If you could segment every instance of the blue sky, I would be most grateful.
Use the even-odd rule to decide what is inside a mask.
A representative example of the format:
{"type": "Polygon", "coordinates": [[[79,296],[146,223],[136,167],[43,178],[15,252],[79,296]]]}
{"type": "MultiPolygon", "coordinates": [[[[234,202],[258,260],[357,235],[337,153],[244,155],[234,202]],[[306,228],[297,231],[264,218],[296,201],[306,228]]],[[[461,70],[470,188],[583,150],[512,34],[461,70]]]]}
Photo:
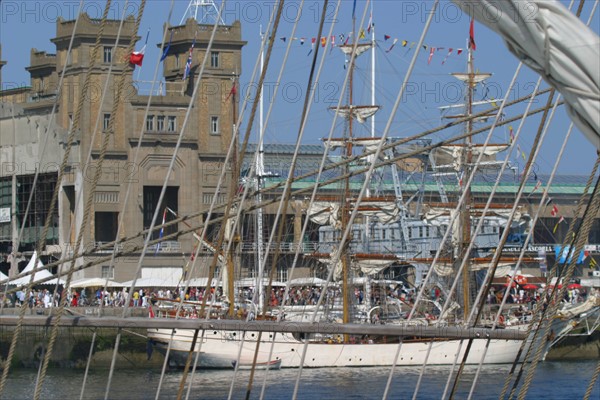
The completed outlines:
{"type": "MultiPolygon", "coordinates": [[[[438,107],[461,102],[460,86],[450,73],[465,71],[469,18],[452,3],[446,0],[441,3],[425,42],[430,47],[421,52],[406,95],[391,126],[390,136],[407,136],[439,125],[441,121],[438,107]],[[444,48],[436,51],[428,65],[431,47],[444,48]],[[454,52],[443,62],[451,47],[454,52]],[[466,49],[461,55],[456,55],[459,48],[466,49]]],[[[311,38],[317,36],[318,18],[323,2],[311,0],[305,2],[303,10],[299,13],[300,1],[287,1],[272,58],[272,66],[268,71],[266,92],[272,92],[292,29],[294,17],[300,15],[299,22],[288,63],[279,86],[281,90],[266,135],[266,142],[292,143],[297,132],[305,88],[312,57],[308,56],[311,38]],[[302,46],[299,38],[306,38],[302,46]]],[[[411,41],[417,43],[432,1],[410,1],[374,0],[373,5],[373,18],[378,46],[376,57],[377,103],[383,106],[376,119],[376,131],[381,132],[384,128],[403,77],[415,49],[410,49],[411,41]],[[398,39],[396,46],[387,53],[394,39],[398,39]],[[403,39],[409,44],[402,48],[403,39]]],[[[29,77],[24,68],[28,65],[31,48],[53,52],[54,48],[49,39],[55,36],[57,16],[73,20],[79,1],[2,1],[0,5],[0,38],[3,60],[8,61],[2,72],[3,88],[29,85],[29,77]]],[[[494,73],[476,97],[501,98],[509,84],[518,62],[506,49],[499,37],[482,25],[475,23],[476,44],[475,67],[480,71],[494,73]]],[[[305,142],[314,143],[328,134],[333,114],[327,108],[338,100],[345,73],[344,58],[338,50],[326,47],[327,58],[312,111],[305,142]]],[[[242,89],[250,87],[248,83],[259,50],[261,25],[266,27],[274,1],[228,1],[225,13],[225,23],[238,19],[242,22],[243,39],[249,42],[244,49],[241,81],[242,89]]],[[[170,0],[149,0],[139,35],[144,37],[150,27],[149,44],[139,80],[150,80],[159,54],[155,44],[162,40],[162,27],[169,10],[170,0]]],[[[560,169],[562,174],[587,174],[596,158],[595,150],[577,130],[570,143],[560,169]]],[[[536,166],[538,172],[549,172],[569,122],[564,110],[560,108],[536,166]]],[[[355,79],[355,103],[370,103],[370,56],[364,54],[358,63],[355,79]]],[[[352,30],[352,1],[344,0],[333,31],[337,43],[341,34],[348,35],[352,30]]],[[[525,67],[510,98],[521,97],[531,92],[537,76],[525,67]]],[[[525,153],[529,152],[540,118],[534,118],[526,125],[518,144],[525,153]]],[[[189,1],[176,0],[171,25],[180,24],[189,1]]],[[[101,1],[86,1],[84,9],[93,17],[100,17],[105,3],[101,1]]],[[[110,14],[111,18],[121,18],[124,0],[114,1],[110,14]]],[[[507,142],[508,128],[497,128],[493,142],[507,142]]],[[[332,23],[335,1],[331,1],[324,29],[327,33],[332,23]]],[[[358,0],[355,17],[360,21],[366,2],[358,0]]],[[[461,132],[459,128],[433,136],[434,140],[461,132]]],[[[593,2],[586,2],[582,19],[587,20],[593,2]]],[[[139,1],[131,1],[126,13],[136,12],[139,1]]],[[[358,128],[358,134],[369,135],[366,125],[358,128]]],[[[140,84],[140,93],[147,93],[150,84],[140,84]]],[[[597,33],[600,25],[597,15],[592,26],[597,33]]],[[[367,29],[369,16],[368,12],[362,29],[367,29]]],[[[514,162],[524,164],[513,157],[514,162]]],[[[138,43],[137,50],[144,44],[138,43]]]]}

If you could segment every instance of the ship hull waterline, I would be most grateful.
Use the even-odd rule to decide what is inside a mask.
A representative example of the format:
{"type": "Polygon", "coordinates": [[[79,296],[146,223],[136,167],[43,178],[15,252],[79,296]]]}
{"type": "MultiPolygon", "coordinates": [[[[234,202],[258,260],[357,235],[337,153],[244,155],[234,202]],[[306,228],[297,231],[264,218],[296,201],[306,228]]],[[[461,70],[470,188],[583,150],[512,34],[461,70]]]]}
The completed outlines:
{"type": "MultiPolygon", "coordinates": [[[[304,367],[312,368],[393,366],[399,343],[345,343],[309,342],[304,362],[304,367]]],[[[195,352],[200,351],[198,368],[216,368],[223,369],[232,368],[240,355],[240,365],[251,365],[254,357],[258,332],[245,332],[245,338],[243,342],[239,339],[244,332],[218,331],[205,331],[204,337],[198,336],[195,352]],[[240,354],[240,344],[243,346],[240,354]]],[[[461,344],[461,339],[435,340],[427,339],[417,340],[411,339],[403,342],[396,366],[420,366],[427,360],[427,365],[452,365],[455,361],[456,355],[460,350],[459,363],[467,346],[466,340],[461,344]],[[432,342],[432,348],[427,359],[428,348],[432,342]]],[[[299,368],[305,343],[288,333],[277,334],[270,359],[273,333],[263,333],[257,357],[257,363],[281,361],[281,368],[299,368]]],[[[172,329],[148,329],[148,336],[163,355],[172,339],[169,355],[169,362],[171,367],[179,368],[185,365],[192,342],[194,330],[178,329],[172,337],[172,329]]],[[[513,363],[523,342],[522,340],[490,340],[483,364],[506,364],[513,363]]],[[[466,364],[479,364],[486,347],[487,339],[474,339],[466,364]]]]}

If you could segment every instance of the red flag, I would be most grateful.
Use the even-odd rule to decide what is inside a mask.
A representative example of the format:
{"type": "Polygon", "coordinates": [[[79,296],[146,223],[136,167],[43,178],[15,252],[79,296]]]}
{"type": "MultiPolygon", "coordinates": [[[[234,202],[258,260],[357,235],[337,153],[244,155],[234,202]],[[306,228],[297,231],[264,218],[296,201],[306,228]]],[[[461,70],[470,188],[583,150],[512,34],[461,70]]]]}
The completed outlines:
{"type": "Polygon", "coordinates": [[[472,50],[476,50],[476,45],[474,37],[474,19],[471,19],[470,28],[470,40],[469,45],[472,50]]]}
{"type": "Polygon", "coordinates": [[[461,55],[463,51],[463,49],[458,49],[457,51],[457,55],[461,55]]]}
{"type": "Polygon", "coordinates": [[[325,37],[321,37],[321,46],[324,47],[325,47],[327,42],[327,38],[325,37]]]}
{"type": "Polygon", "coordinates": [[[230,91],[230,92],[225,100],[226,101],[233,95],[237,94],[237,92],[236,88],[235,83],[234,83],[231,90],[230,91]]]}
{"type": "Polygon", "coordinates": [[[384,40],[386,41],[390,39],[392,37],[388,35],[384,35],[384,40]]]}
{"type": "Polygon", "coordinates": [[[141,67],[142,66],[145,50],[145,46],[144,46],[141,51],[138,52],[134,51],[130,56],[129,62],[132,64],[136,65],[141,67]]]}
{"type": "Polygon", "coordinates": [[[553,207],[551,211],[551,216],[556,217],[558,215],[559,211],[557,206],[555,205],[553,205],[553,207]]]}

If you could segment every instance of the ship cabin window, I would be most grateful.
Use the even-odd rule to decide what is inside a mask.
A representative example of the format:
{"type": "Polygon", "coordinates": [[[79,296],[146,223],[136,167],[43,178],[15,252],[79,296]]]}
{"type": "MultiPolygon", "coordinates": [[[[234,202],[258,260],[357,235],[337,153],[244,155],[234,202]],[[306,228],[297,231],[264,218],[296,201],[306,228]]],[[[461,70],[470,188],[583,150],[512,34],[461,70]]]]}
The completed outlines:
{"type": "Polygon", "coordinates": [[[498,231],[497,227],[495,226],[492,227],[492,232],[495,233],[499,232],[498,231]]]}
{"type": "Polygon", "coordinates": [[[423,228],[421,225],[419,228],[418,237],[422,238],[423,236],[423,228]]]}
{"type": "Polygon", "coordinates": [[[430,237],[430,228],[428,225],[426,228],[426,237],[430,237]]]}
{"type": "Polygon", "coordinates": [[[180,65],[179,54],[175,54],[175,69],[179,69],[180,67],[180,65]]]}
{"type": "Polygon", "coordinates": [[[411,239],[412,237],[412,227],[410,227],[407,229],[408,233],[408,238],[411,239]]]}

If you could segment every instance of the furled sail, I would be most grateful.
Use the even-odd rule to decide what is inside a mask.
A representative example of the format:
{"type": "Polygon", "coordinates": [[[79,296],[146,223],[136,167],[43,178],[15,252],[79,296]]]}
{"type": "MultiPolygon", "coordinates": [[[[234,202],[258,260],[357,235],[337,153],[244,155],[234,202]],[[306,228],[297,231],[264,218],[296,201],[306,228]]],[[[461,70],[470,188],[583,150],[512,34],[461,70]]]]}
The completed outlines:
{"type": "MultiPolygon", "coordinates": [[[[372,45],[372,43],[357,43],[356,46],[355,55],[356,57],[367,51],[371,49],[372,45]]],[[[345,54],[348,55],[352,54],[354,47],[355,49],[355,44],[345,44],[339,46],[340,50],[345,54]]]]}
{"type": "Polygon", "coordinates": [[[331,202],[313,202],[309,207],[307,213],[311,221],[317,224],[322,225],[329,225],[337,229],[341,227],[340,215],[339,210],[340,206],[339,203],[331,202]]]}
{"type": "Polygon", "coordinates": [[[354,266],[358,268],[362,272],[367,275],[374,275],[380,272],[394,263],[397,260],[383,259],[354,259],[354,266]]]}
{"type": "Polygon", "coordinates": [[[453,0],[457,5],[503,37],[510,51],[527,65],[533,69],[562,94],[567,104],[567,110],[574,122],[596,147],[600,148],[600,76],[600,37],[558,1],[554,0],[531,0],[527,2],[516,0],[507,0],[499,2],[495,0],[482,0],[475,2],[468,0],[453,0]]]}
{"type": "MultiPolygon", "coordinates": [[[[452,164],[455,170],[458,171],[462,170],[465,163],[464,162],[463,158],[465,154],[465,147],[462,145],[448,145],[439,147],[439,151],[443,152],[451,156],[453,161],[452,164]]],[[[489,145],[487,146],[473,146],[471,149],[473,159],[477,158],[482,153],[487,156],[491,156],[503,151],[508,148],[508,145],[489,145]]]]}
{"type": "Polygon", "coordinates": [[[346,106],[334,107],[331,108],[340,116],[344,118],[348,118],[350,117],[356,119],[360,123],[364,123],[368,118],[372,116],[378,111],[380,107],[375,105],[359,106],[355,105],[346,106]]]}

